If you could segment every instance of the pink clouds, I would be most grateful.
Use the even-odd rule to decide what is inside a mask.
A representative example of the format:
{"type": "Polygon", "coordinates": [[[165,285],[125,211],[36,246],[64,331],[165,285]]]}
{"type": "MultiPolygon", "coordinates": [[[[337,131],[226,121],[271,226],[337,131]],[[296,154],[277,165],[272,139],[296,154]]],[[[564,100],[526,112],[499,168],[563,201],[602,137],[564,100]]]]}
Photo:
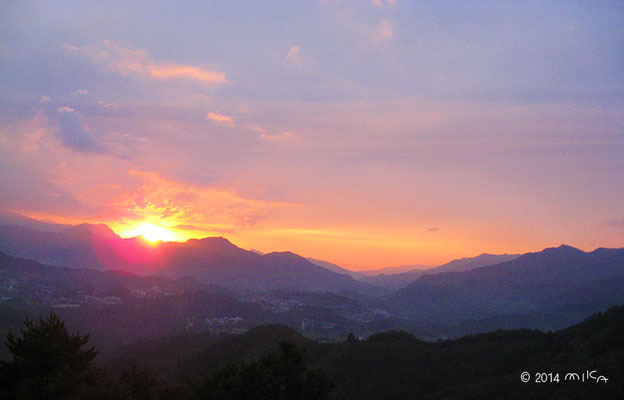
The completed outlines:
{"type": "Polygon", "coordinates": [[[295,64],[300,64],[302,63],[301,52],[301,47],[297,45],[292,45],[294,46],[291,46],[288,53],[285,58],[286,60],[291,62],[295,64]]]}
{"type": "Polygon", "coordinates": [[[129,170],[127,175],[141,184],[129,191],[125,191],[109,202],[111,208],[128,216],[128,220],[148,220],[153,219],[168,225],[191,225],[204,231],[211,231],[215,229],[254,228],[262,221],[267,220],[274,212],[299,206],[293,203],[259,200],[244,197],[230,190],[218,188],[202,186],[181,182],[172,181],[156,173],[129,170]]]}
{"type": "Polygon", "coordinates": [[[371,0],[371,4],[372,4],[378,7],[382,7],[385,5],[394,5],[396,4],[396,0],[371,0]]]}
{"type": "Polygon", "coordinates": [[[386,40],[392,38],[394,34],[392,25],[388,20],[384,19],[382,20],[381,20],[377,26],[377,38],[384,40],[386,40]]]}
{"type": "Polygon", "coordinates": [[[172,62],[153,60],[146,51],[127,47],[112,41],[106,40],[99,43],[81,47],[68,45],[64,45],[65,49],[87,56],[95,63],[102,65],[104,71],[164,81],[173,80],[181,80],[192,81],[210,85],[221,84],[228,82],[225,73],[211,70],[196,66],[172,62]]]}
{"type": "Polygon", "coordinates": [[[294,137],[291,133],[287,132],[282,132],[284,133],[274,134],[273,135],[267,134],[261,134],[260,137],[261,138],[265,140],[274,141],[281,141],[288,140],[294,137]]]}
{"type": "Polygon", "coordinates": [[[216,72],[193,66],[187,65],[169,63],[171,64],[153,65],[148,65],[147,70],[152,77],[158,79],[176,79],[178,78],[192,80],[205,83],[214,84],[218,84],[227,82],[225,74],[221,72],[216,72]]]}
{"type": "MultiPolygon", "coordinates": [[[[54,119],[48,119],[43,112],[28,120],[18,121],[13,125],[0,128],[0,159],[9,164],[0,175],[0,179],[7,191],[0,195],[0,207],[31,215],[35,214],[56,220],[75,221],[105,222],[121,231],[139,222],[154,220],[168,226],[193,225],[199,233],[181,232],[179,237],[204,236],[226,231],[259,229],[260,224],[269,223],[283,213],[300,207],[297,203],[257,199],[225,187],[216,187],[181,181],[142,167],[143,161],[135,159],[119,159],[109,154],[97,155],[74,151],[74,147],[67,146],[56,132],[54,119]]],[[[58,107],[54,115],[62,114],[67,118],[77,118],[81,115],[71,107],[58,107]]],[[[116,134],[120,138],[108,137],[107,145],[115,141],[129,142],[128,134],[116,134]]]]}
{"type": "Polygon", "coordinates": [[[232,117],[226,115],[210,112],[206,115],[206,119],[214,121],[218,123],[232,125],[234,121],[232,117]]]}

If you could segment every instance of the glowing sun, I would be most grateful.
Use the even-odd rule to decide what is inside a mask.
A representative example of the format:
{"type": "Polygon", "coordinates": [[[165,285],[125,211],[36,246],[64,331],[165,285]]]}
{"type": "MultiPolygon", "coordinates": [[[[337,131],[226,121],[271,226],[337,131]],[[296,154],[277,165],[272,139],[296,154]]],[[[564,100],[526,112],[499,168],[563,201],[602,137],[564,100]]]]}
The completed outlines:
{"type": "Polygon", "coordinates": [[[149,223],[143,223],[132,230],[129,234],[131,236],[141,236],[145,239],[151,242],[162,241],[173,241],[175,238],[175,234],[171,231],[161,226],[156,225],[149,223]]]}

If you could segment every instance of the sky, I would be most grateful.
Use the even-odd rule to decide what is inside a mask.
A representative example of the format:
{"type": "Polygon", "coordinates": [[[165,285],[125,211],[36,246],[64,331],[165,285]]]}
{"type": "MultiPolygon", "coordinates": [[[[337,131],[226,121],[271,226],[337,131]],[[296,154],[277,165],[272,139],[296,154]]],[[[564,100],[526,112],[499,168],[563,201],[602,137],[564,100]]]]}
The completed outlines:
{"type": "Polygon", "coordinates": [[[434,265],[483,253],[522,253],[565,243],[585,250],[624,245],[624,3],[620,1],[524,1],[520,2],[371,0],[279,1],[48,1],[0,1],[0,209],[61,223],[106,223],[122,236],[134,236],[146,222],[162,229],[178,242],[193,237],[224,236],[240,247],[262,251],[290,251],[355,269],[369,269],[408,264],[434,265]]]}

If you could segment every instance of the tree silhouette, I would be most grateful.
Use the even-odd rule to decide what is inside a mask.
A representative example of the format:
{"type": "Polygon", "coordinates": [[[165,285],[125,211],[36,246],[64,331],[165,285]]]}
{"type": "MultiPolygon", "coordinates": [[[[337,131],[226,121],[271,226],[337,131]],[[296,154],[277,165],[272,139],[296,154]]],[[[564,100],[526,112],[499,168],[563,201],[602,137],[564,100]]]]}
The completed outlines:
{"type": "Polygon", "coordinates": [[[147,369],[139,369],[133,364],[130,369],[123,372],[119,380],[120,391],[122,396],[125,398],[133,400],[150,400],[162,398],[164,389],[162,382],[147,369]]]}
{"type": "Polygon", "coordinates": [[[21,336],[9,331],[5,344],[12,355],[12,361],[0,363],[0,397],[20,399],[57,399],[91,397],[102,397],[103,393],[95,388],[103,377],[101,371],[91,367],[91,362],[98,352],[93,348],[83,349],[89,339],[89,335],[71,334],[56,314],[50,313],[47,318],[40,318],[38,324],[28,319],[24,322],[25,328],[20,329],[21,336]]]}
{"type": "Polygon", "coordinates": [[[292,342],[281,342],[278,352],[265,356],[258,361],[242,365],[231,365],[214,373],[206,378],[198,393],[199,399],[239,400],[254,399],[293,400],[326,400],[333,385],[325,372],[319,369],[308,370],[305,361],[303,351],[297,348],[296,344],[292,342]]]}

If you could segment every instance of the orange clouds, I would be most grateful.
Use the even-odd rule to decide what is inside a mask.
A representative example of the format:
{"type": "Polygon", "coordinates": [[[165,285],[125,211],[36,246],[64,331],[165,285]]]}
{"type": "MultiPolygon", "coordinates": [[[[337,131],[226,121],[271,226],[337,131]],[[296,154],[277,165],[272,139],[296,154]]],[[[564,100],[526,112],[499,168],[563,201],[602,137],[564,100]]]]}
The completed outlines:
{"type": "Polygon", "coordinates": [[[230,124],[230,126],[234,122],[232,117],[226,115],[210,112],[206,115],[206,119],[214,121],[219,123],[230,124]]]}
{"type": "Polygon", "coordinates": [[[162,65],[148,65],[146,69],[153,78],[160,79],[172,79],[179,78],[193,80],[205,83],[224,83],[227,81],[224,73],[212,71],[193,66],[180,64],[164,64],[162,65]]]}
{"type": "Polygon", "coordinates": [[[281,141],[288,140],[294,137],[291,133],[287,132],[282,132],[284,133],[274,134],[273,135],[267,134],[260,134],[260,138],[271,141],[281,141]]]}
{"type": "Polygon", "coordinates": [[[222,84],[227,82],[225,73],[211,70],[196,66],[170,62],[153,60],[146,51],[125,47],[113,41],[106,40],[99,43],[83,47],[64,45],[65,49],[87,56],[94,62],[103,66],[104,71],[113,72],[125,75],[134,75],[156,80],[184,80],[193,81],[205,84],[222,84]]]}
{"type": "Polygon", "coordinates": [[[131,191],[127,191],[111,201],[111,205],[115,209],[122,210],[124,214],[128,215],[128,220],[137,221],[156,221],[162,225],[171,227],[180,226],[192,226],[204,232],[218,232],[226,230],[253,228],[263,221],[268,220],[273,213],[282,209],[297,208],[298,205],[293,203],[265,201],[246,198],[226,189],[201,186],[169,180],[155,173],[128,170],[128,174],[143,182],[140,186],[131,191]]]}

